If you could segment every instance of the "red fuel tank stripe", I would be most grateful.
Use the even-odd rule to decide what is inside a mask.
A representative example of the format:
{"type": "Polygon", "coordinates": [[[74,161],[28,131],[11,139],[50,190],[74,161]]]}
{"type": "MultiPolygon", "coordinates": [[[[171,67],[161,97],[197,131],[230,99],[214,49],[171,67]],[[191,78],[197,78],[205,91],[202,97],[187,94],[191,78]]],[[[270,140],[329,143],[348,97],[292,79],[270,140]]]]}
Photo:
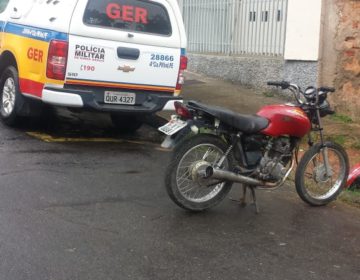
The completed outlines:
{"type": "Polygon", "coordinates": [[[40,98],[42,97],[42,93],[44,86],[44,84],[27,79],[20,78],[19,80],[20,86],[20,91],[25,94],[33,95],[34,96],[40,98]]]}

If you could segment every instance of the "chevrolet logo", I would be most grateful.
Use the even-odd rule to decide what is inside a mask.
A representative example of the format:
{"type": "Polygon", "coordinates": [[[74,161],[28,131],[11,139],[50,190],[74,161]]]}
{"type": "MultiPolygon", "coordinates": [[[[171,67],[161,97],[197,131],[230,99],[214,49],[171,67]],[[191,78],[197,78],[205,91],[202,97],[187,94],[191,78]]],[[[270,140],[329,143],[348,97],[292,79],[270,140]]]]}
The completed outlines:
{"type": "Polygon", "coordinates": [[[125,66],[119,66],[117,70],[122,71],[126,73],[133,72],[135,71],[135,67],[130,67],[132,66],[123,65],[125,66]]]}

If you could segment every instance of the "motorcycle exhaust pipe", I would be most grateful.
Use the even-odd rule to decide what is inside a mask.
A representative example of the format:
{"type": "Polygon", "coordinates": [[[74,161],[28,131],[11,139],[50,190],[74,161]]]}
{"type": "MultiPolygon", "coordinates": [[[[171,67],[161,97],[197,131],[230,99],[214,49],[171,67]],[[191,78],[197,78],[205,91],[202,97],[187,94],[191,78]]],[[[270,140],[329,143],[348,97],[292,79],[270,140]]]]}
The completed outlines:
{"type": "Polygon", "coordinates": [[[263,187],[272,188],[277,187],[278,183],[273,183],[261,181],[253,178],[248,177],[232,172],[215,168],[209,165],[205,170],[205,175],[202,171],[202,174],[198,174],[201,176],[205,179],[215,179],[223,181],[227,181],[240,183],[252,186],[263,187]]]}

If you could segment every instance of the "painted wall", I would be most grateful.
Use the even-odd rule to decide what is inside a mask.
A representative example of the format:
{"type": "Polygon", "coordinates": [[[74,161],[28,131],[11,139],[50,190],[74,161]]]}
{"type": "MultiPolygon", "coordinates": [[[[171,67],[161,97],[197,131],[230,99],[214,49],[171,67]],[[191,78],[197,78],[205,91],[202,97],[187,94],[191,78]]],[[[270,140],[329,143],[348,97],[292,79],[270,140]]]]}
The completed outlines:
{"type": "Polygon", "coordinates": [[[321,21],[321,16],[322,0],[289,0],[288,5],[288,16],[285,49],[285,60],[294,60],[317,61],[319,57],[320,31],[321,21]]]}

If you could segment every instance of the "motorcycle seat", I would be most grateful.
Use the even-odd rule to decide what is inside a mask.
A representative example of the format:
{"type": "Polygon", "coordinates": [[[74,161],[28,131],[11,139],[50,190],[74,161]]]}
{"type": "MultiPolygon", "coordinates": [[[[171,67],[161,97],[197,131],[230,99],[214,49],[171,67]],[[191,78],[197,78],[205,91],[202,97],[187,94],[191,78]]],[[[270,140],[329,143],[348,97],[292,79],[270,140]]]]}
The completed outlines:
{"type": "Polygon", "coordinates": [[[242,132],[249,134],[258,132],[268,127],[270,121],[265,118],[255,115],[246,115],[237,113],[225,108],[203,104],[195,101],[191,101],[187,104],[195,110],[199,110],[211,115],[218,119],[222,122],[229,126],[233,127],[242,132]]]}

